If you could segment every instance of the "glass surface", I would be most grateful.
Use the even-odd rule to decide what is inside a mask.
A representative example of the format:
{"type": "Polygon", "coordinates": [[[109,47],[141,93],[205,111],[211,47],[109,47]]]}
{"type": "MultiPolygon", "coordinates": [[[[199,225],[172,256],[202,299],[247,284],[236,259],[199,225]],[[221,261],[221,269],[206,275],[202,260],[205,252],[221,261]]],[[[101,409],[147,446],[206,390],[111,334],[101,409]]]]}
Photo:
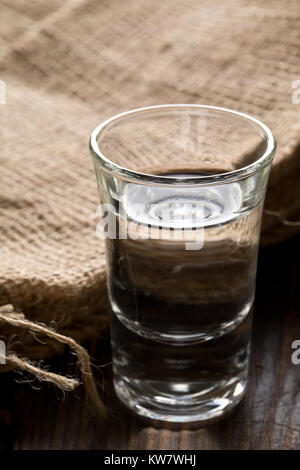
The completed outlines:
{"type": "Polygon", "coordinates": [[[253,118],[230,110],[198,105],[164,105],[127,112],[108,120],[95,129],[89,141],[95,167],[103,213],[110,228],[101,234],[106,239],[107,279],[111,314],[111,337],[115,390],[122,402],[141,416],[158,420],[181,423],[204,422],[222,416],[236,405],[244,395],[247,386],[252,313],[261,220],[264,198],[271,164],[275,150],[275,141],[268,128],[253,118]]]}

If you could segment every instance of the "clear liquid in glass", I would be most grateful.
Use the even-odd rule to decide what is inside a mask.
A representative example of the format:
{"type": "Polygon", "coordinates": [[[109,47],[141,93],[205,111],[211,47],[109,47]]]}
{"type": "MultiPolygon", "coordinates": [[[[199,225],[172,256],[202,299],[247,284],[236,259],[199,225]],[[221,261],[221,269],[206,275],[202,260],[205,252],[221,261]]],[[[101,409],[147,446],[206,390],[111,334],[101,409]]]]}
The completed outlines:
{"type": "Polygon", "coordinates": [[[197,202],[202,201],[202,219],[200,224],[193,226],[189,217],[185,217],[185,224],[196,233],[200,231],[203,238],[203,248],[195,250],[186,249],[186,240],[152,239],[134,239],[129,236],[125,239],[107,239],[108,286],[111,309],[111,338],[113,354],[114,383],[117,394],[124,403],[144,417],[178,423],[204,421],[220,416],[234,407],[243,396],[246,389],[248,370],[252,313],[255,284],[259,226],[263,207],[240,211],[239,183],[211,188],[209,197],[197,189],[186,194],[181,190],[171,190],[167,193],[155,188],[150,193],[147,188],[132,184],[127,191],[126,213],[133,224],[145,226],[157,219],[157,233],[162,232],[168,227],[168,221],[164,216],[166,209],[171,207],[175,213],[171,235],[181,226],[180,213],[187,208],[193,199],[197,202]],[[145,210],[134,214],[134,204],[137,200],[144,204],[145,210]]]}

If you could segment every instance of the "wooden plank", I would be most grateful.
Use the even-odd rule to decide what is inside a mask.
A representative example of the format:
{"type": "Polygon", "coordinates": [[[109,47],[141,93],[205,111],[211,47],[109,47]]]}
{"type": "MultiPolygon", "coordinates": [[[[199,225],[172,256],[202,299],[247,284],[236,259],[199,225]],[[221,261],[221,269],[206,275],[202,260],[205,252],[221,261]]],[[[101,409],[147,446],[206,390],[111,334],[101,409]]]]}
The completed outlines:
{"type": "MultiPolygon", "coordinates": [[[[18,414],[16,419],[14,449],[162,449],[300,449],[300,365],[291,364],[292,341],[300,338],[299,305],[297,301],[299,278],[299,242],[296,239],[278,246],[265,249],[261,252],[259,262],[258,285],[254,316],[253,343],[249,388],[245,398],[233,414],[222,421],[199,429],[189,430],[173,430],[162,426],[158,428],[142,423],[120,406],[111,389],[110,364],[95,372],[100,382],[105,375],[105,402],[112,408],[113,415],[108,423],[93,419],[87,413],[82,389],[63,400],[64,396],[51,385],[43,384],[39,390],[34,390],[29,384],[13,386],[1,378],[2,390],[11,389],[17,396],[15,408],[18,414]]],[[[91,347],[94,357],[94,363],[99,364],[109,363],[109,339],[107,334],[104,339],[91,347]]],[[[58,370],[63,371],[69,355],[55,361],[53,367],[58,370]]]]}

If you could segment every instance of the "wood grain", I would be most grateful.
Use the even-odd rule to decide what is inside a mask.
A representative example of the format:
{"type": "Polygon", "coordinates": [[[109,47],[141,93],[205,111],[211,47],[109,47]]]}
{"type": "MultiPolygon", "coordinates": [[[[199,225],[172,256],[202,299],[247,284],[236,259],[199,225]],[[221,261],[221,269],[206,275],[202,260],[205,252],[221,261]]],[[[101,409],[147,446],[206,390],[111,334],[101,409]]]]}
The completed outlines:
{"type": "MultiPolygon", "coordinates": [[[[11,384],[9,378],[0,377],[2,390],[10,390],[18,396],[13,409],[18,413],[14,426],[15,436],[13,449],[149,449],[153,450],[164,449],[300,449],[300,365],[293,365],[291,361],[291,344],[296,339],[300,339],[300,322],[298,293],[299,277],[299,240],[295,239],[287,243],[265,249],[260,252],[256,301],[254,315],[253,342],[249,389],[245,398],[232,415],[221,421],[203,428],[191,430],[173,430],[162,426],[158,428],[143,423],[120,406],[111,389],[110,364],[100,368],[95,371],[100,384],[105,376],[105,400],[112,410],[112,416],[107,424],[93,419],[88,414],[83,395],[83,390],[79,390],[74,396],[65,397],[51,386],[44,384],[38,389],[33,389],[37,384],[11,384]]],[[[107,334],[101,343],[89,345],[96,364],[106,364],[110,362],[109,351],[109,339],[107,334]],[[103,352],[103,343],[107,344],[103,352]]],[[[53,366],[56,370],[64,371],[67,356],[54,361],[53,366]]],[[[11,409],[11,404],[8,399],[7,408],[11,409]]]]}

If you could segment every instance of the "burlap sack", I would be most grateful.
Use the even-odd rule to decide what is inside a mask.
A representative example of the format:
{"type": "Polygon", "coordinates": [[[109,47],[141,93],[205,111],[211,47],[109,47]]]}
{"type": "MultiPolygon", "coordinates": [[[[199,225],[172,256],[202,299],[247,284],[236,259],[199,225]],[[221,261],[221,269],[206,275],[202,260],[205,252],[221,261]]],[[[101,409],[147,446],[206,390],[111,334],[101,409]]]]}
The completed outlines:
{"type": "MultiPolygon", "coordinates": [[[[0,316],[1,337],[6,341],[8,350],[7,367],[24,367],[34,373],[35,365],[23,359],[40,359],[61,351],[65,344],[77,349],[69,338],[78,340],[97,335],[107,324],[104,247],[95,234],[96,219],[95,214],[98,198],[94,173],[87,147],[89,133],[100,122],[115,113],[146,105],[170,103],[199,103],[229,107],[258,117],[272,129],[279,144],[271,175],[262,228],[262,243],[269,244],[286,239],[299,230],[300,208],[299,200],[300,148],[300,4],[298,0],[283,2],[276,0],[266,2],[234,0],[230,2],[215,0],[163,1],[159,0],[107,1],[77,0],[44,2],[19,0],[12,3],[0,2],[2,24],[0,33],[1,53],[0,79],[2,104],[6,88],[6,104],[0,105],[1,126],[0,259],[0,305],[12,304],[13,308],[3,307],[0,316]],[[35,336],[40,334],[50,336],[41,342],[35,336]],[[36,325],[37,321],[47,326],[43,331],[36,325]]],[[[77,350],[80,362],[85,363],[82,350],[77,350]]],[[[48,375],[45,380],[59,380],[48,375]]],[[[69,389],[77,384],[69,381],[69,389]]]]}

